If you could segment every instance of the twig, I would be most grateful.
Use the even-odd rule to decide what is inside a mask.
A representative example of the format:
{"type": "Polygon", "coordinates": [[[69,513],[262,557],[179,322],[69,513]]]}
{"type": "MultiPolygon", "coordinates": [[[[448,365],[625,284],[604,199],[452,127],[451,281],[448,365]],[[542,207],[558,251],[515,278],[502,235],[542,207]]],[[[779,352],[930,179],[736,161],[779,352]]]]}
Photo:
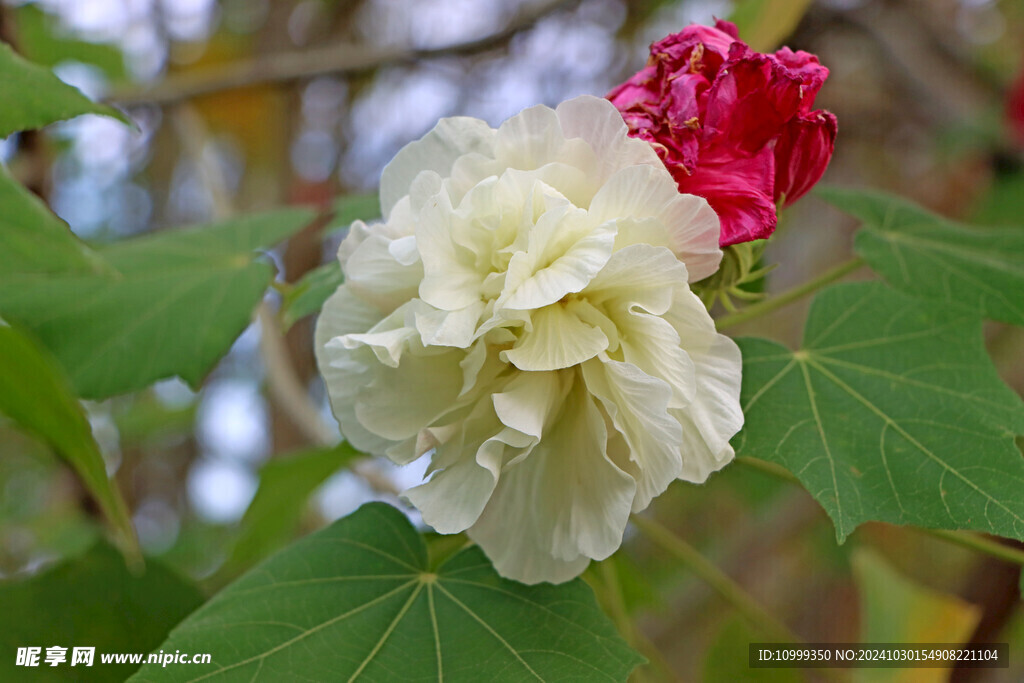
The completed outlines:
{"type": "Polygon", "coordinates": [[[529,28],[548,15],[579,0],[546,0],[524,11],[501,30],[481,38],[437,48],[411,49],[406,47],[341,44],[240,60],[186,73],[175,74],[152,86],[128,88],[113,92],[106,101],[123,106],[142,104],[167,104],[214,92],[260,84],[289,82],[329,74],[355,74],[389,66],[444,56],[467,54],[484,51],[510,39],[518,33],[529,28]]]}
{"type": "MultiPolygon", "coordinates": [[[[278,405],[306,438],[316,445],[327,446],[337,443],[337,436],[325,423],[320,413],[300,381],[290,361],[277,318],[265,301],[258,308],[257,315],[261,328],[260,352],[266,369],[268,389],[278,405]]],[[[401,492],[390,479],[374,469],[369,461],[356,461],[351,469],[367,483],[377,493],[398,496],[401,492]]]]}
{"type": "Polygon", "coordinates": [[[289,361],[282,334],[275,316],[265,301],[258,307],[257,316],[261,327],[260,352],[267,374],[267,383],[268,389],[276,402],[305,436],[316,445],[333,445],[337,440],[337,436],[327,427],[305,389],[300,382],[289,361]]]}
{"type": "Polygon", "coordinates": [[[698,551],[657,522],[648,517],[633,514],[631,520],[650,540],[684,564],[688,569],[711,586],[717,593],[747,619],[770,637],[779,642],[798,643],[804,642],[783,624],[770,615],[744,589],[705,558],[698,551]]]}

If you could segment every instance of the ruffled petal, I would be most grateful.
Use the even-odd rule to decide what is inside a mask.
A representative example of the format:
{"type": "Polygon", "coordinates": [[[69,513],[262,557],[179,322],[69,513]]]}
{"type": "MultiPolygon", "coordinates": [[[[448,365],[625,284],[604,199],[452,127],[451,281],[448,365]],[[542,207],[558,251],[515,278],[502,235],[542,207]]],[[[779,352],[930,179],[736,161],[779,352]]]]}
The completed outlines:
{"type": "Polygon", "coordinates": [[[682,429],[679,422],[668,410],[673,391],[665,381],[650,376],[632,364],[603,359],[593,359],[582,366],[583,377],[589,391],[600,400],[618,432],[623,435],[630,449],[629,459],[633,466],[627,469],[637,482],[636,495],[632,503],[633,513],[645,509],[653,498],[663,492],[680,474],[682,467],[680,448],[682,444],[682,429]]]}
{"type": "Polygon", "coordinates": [[[591,559],[605,559],[620,545],[636,488],[635,480],[608,459],[605,451],[607,436],[604,420],[582,382],[577,379],[551,426],[529,456],[503,472],[498,486],[477,522],[469,530],[470,537],[480,545],[502,575],[529,584],[564,581],[582,571],[591,559]]]}
{"type": "Polygon", "coordinates": [[[354,359],[350,350],[333,345],[328,348],[328,342],[347,334],[369,329],[382,318],[379,310],[353,294],[349,288],[343,285],[327,299],[317,321],[315,332],[315,351],[319,368],[324,380],[332,410],[339,424],[343,436],[356,447],[367,452],[382,453],[393,445],[393,441],[381,438],[361,425],[355,414],[355,396],[358,388],[367,382],[372,374],[369,366],[354,359]]]}
{"type": "Polygon", "coordinates": [[[492,156],[494,131],[483,121],[469,117],[450,117],[442,120],[420,140],[409,143],[386,165],[382,173],[380,189],[382,216],[387,220],[399,199],[408,194],[413,181],[423,171],[433,171],[443,176],[448,176],[456,159],[465,154],[474,153],[492,156]]]}
{"type": "Polygon", "coordinates": [[[532,312],[530,324],[512,349],[502,352],[502,358],[522,371],[552,371],[580,364],[608,348],[609,340],[602,330],[585,322],[568,306],[557,304],[532,312]]]}

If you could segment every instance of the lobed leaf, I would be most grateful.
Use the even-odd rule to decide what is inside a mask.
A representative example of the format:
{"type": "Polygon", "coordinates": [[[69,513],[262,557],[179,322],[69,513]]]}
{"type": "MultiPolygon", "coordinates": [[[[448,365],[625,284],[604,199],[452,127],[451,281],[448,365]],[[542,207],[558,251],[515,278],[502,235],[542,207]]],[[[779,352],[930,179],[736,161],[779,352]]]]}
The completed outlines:
{"type": "Polygon", "coordinates": [[[590,589],[579,579],[558,586],[544,585],[529,587],[499,578],[478,548],[461,551],[434,573],[429,571],[425,545],[403,514],[388,505],[373,503],[282,551],[221,592],[176,628],[161,647],[164,651],[211,652],[212,664],[171,667],[144,666],[131,681],[236,681],[321,680],[484,681],[558,680],[567,681],[623,680],[642,659],[626,646],[597,607],[590,589]]]}
{"type": "Polygon", "coordinates": [[[872,520],[948,529],[973,529],[1024,540],[1024,460],[1013,439],[1024,432],[1024,408],[1019,397],[1001,381],[984,348],[980,321],[975,315],[900,294],[879,283],[857,283],[829,287],[815,298],[806,324],[802,349],[795,352],[766,339],[740,339],[744,362],[742,403],[747,425],[733,441],[738,454],[754,456],[781,464],[794,473],[833,519],[840,542],[861,522],[872,520]]]}
{"type": "Polygon", "coordinates": [[[1018,325],[1024,325],[1024,228],[984,228],[962,225],[931,213],[901,198],[874,191],[833,188],[819,189],[820,196],[830,203],[861,220],[864,226],[855,235],[855,248],[858,254],[893,286],[914,295],[939,301],[956,308],[1018,325]]]}

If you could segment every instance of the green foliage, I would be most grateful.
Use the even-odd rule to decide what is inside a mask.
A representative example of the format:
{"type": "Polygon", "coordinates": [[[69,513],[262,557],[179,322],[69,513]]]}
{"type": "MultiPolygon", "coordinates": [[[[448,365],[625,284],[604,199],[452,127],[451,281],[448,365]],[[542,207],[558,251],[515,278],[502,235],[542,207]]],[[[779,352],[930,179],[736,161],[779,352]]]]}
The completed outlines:
{"type": "Polygon", "coordinates": [[[149,562],[143,574],[134,574],[128,571],[122,558],[111,548],[100,543],[84,555],[26,580],[0,584],[0,650],[6,654],[0,658],[0,679],[9,681],[24,680],[31,670],[31,681],[123,681],[138,665],[100,664],[100,653],[146,652],[157,647],[173,625],[201,604],[203,598],[193,586],[157,563],[149,562]],[[14,654],[19,646],[45,647],[55,646],[68,647],[67,662],[56,667],[42,666],[30,670],[16,667],[14,654]],[[94,666],[83,671],[83,666],[70,667],[73,646],[96,647],[94,666]]]}
{"type": "Polygon", "coordinates": [[[122,114],[107,106],[94,103],[75,88],[62,82],[48,69],[27,61],[19,56],[6,44],[0,42],[0,103],[0,138],[8,137],[12,132],[39,128],[51,123],[88,113],[101,114],[128,121],[122,114]]]}
{"type": "Polygon", "coordinates": [[[589,589],[580,579],[558,586],[525,586],[499,578],[478,548],[461,551],[434,573],[428,571],[426,546],[403,515],[386,504],[368,504],[350,516],[280,552],[227,588],[176,628],[161,647],[164,651],[213,652],[212,664],[172,667],[144,666],[131,681],[192,680],[200,676],[212,681],[282,681],[300,671],[309,680],[347,680],[359,676],[369,680],[442,680],[448,681],[515,680],[623,680],[641,660],[615,633],[614,628],[600,612],[589,589]]]}
{"type": "MultiPolygon", "coordinates": [[[[330,262],[308,272],[285,297],[282,308],[282,324],[285,330],[299,320],[320,310],[326,300],[344,281],[339,262],[332,258],[330,262]]],[[[355,220],[372,220],[380,217],[380,206],[377,193],[340,196],[334,203],[332,209],[334,213],[325,231],[329,233],[348,228],[355,220]]]]}
{"type": "Polygon", "coordinates": [[[347,228],[353,222],[357,220],[371,221],[380,218],[380,202],[377,193],[366,193],[368,194],[348,195],[341,196],[335,200],[332,207],[334,214],[326,231],[331,232],[347,228]]]}
{"type": "Polygon", "coordinates": [[[738,453],[777,462],[794,473],[833,519],[840,542],[862,521],[875,520],[937,528],[978,530],[1024,539],[1024,463],[1013,437],[1024,432],[1024,405],[1001,381],[984,349],[979,318],[945,306],[908,297],[877,283],[832,286],[814,299],[805,329],[803,347],[795,352],[768,340],[743,338],[744,377],[742,400],[747,425],[734,440],[738,453]]]}
{"type": "Polygon", "coordinates": [[[103,261],[72,233],[66,224],[58,218],[35,196],[11,177],[4,167],[0,166],[0,250],[5,256],[0,262],[0,277],[6,278],[18,274],[40,276],[57,273],[75,273],[90,274],[104,270],[103,261]]]}
{"type": "Polygon", "coordinates": [[[895,287],[915,295],[940,301],[947,305],[1007,322],[1024,326],[1024,230],[1007,228],[986,229],[962,225],[933,214],[901,198],[873,191],[830,188],[819,192],[825,200],[860,219],[864,224],[855,236],[855,250],[873,268],[895,287]]]}
{"type": "Polygon", "coordinates": [[[326,300],[345,280],[337,260],[332,261],[308,272],[285,297],[282,308],[282,324],[285,330],[299,320],[320,310],[326,300]]]}
{"type": "Polygon", "coordinates": [[[142,388],[156,380],[177,374],[195,387],[245,327],[274,274],[273,266],[254,252],[286,238],[309,222],[313,214],[301,208],[248,216],[213,225],[158,233],[109,245],[97,251],[113,274],[69,272],[42,276],[32,272],[9,274],[0,284],[0,313],[32,330],[65,366],[80,397],[100,398],[142,388]]]}
{"type": "Polygon", "coordinates": [[[136,543],[127,508],[118,491],[108,479],[104,461],[85,415],[60,367],[28,338],[13,327],[0,323],[0,411],[13,419],[22,429],[49,444],[76,470],[88,491],[92,494],[128,547],[134,548],[136,543]]]}
{"type": "Polygon", "coordinates": [[[104,72],[107,77],[113,80],[119,80],[125,78],[125,66],[122,51],[113,44],[90,42],[73,38],[62,32],[55,17],[41,10],[36,4],[28,3],[14,9],[19,48],[28,59],[40,65],[51,67],[61,62],[71,60],[95,66],[104,72]]]}
{"type": "Polygon", "coordinates": [[[219,575],[223,577],[234,577],[288,542],[293,536],[310,495],[331,475],[363,455],[346,442],[335,447],[315,450],[274,458],[261,468],[259,487],[240,524],[239,534],[219,575]]]}

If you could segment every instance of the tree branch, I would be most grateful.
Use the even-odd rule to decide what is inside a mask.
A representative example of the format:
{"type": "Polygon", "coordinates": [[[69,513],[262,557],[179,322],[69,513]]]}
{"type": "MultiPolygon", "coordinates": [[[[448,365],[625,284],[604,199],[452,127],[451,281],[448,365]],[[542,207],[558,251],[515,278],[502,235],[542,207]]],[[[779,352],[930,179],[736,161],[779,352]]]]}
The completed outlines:
{"type": "Polygon", "coordinates": [[[114,92],[107,98],[108,102],[123,106],[142,104],[168,104],[205,94],[260,84],[281,83],[307,79],[326,74],[355,74],[383,67],[443,56],[469,54],[484,51],[509,40],[518,33],[531,27],[548,15],[580,0],[545,0],[523,11],[501,30],[478,39],[437,48],[417,49],[398,47],[381,48],[368,45],[341,44],[305,50],[279,53],[226,63],[187,73],[175,74],[152,86],[126,88],[114,92]]]}

